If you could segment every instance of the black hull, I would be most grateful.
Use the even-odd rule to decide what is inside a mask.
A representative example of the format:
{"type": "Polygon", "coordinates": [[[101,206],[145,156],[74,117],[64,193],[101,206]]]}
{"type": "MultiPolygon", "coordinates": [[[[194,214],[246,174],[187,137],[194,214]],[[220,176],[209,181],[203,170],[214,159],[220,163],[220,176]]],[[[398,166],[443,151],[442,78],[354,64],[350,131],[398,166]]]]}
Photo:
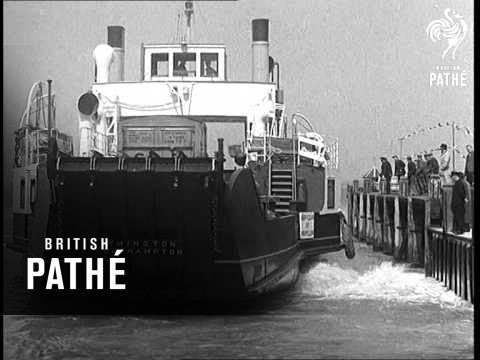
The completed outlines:
{"type": "Polygon", "coordinates": [[[339,213],[324,218],[316,216],[316,227],[327,229],[328,243],[323,239],[325,234],[317,231],[312,246],[298,239],[298,216],[294,214],[274,217],[268,216],[262,207],[251,170],[243,169],[219,177],[219,173],[211,170],[211,159],[199,160],[185,164],[183,171],[173,171],[163,164],[152,163],[152,171],[142,171],[142,159],[132,161],[126,171],[116,171],[118,159],[98,159],[96,172],[90,169],[89,159],[80,158],[65,159],[58,170],[53,183],[49,183],[44,165],[39,167],[37,179],[39,192],[33,213],[29,215],[15,214],[15,242],[30,257],[40,257],[46,260],[46,269],[51,258],[81,257],[104,258],[104,289],[85,290],[85,274],[77,270],[77,290],[69,290],[69,268],[63,265],[62,272],[66,290],[45,290],[45,277],[36,279],[35,291],[51,299],[38,304],[48,304],[49,313],[169,313],[155,306],[161,303],[178,304],[191,301],[206,301],[211,303],[234,302],[249,300],[290,287],[297,281],[301,261],[310,256],[342,249],[343,245],[339,233],[339,213]],[[108,238],[108,250],[44,250],[45,237],[68,239],[76,236],[87,238],[108,238]],[[123,252],[125,275],[120,282],[126,284],[126,290],[109,290],[108,262],[120,248],[123,252]],[[48,196],[52,184],[55,196],[48,196]]]}

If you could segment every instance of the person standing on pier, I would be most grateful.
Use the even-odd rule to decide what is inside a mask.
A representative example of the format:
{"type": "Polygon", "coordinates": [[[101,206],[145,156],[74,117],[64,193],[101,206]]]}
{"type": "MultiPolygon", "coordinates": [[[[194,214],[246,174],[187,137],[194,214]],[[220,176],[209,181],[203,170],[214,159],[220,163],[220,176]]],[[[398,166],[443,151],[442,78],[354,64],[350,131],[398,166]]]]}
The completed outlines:
{"type": "Polygon", "coordinates": [[[451,177],[454,182],[452,192],[451,209],[453,213],[453,232],[456,234],[461,234],[468,230],[468,226],[465,221],[466,206],[469,200],[469,187],[468,183],[464,179],[463,174],[460,172],[452,171],[451,177]]]}
{"type": "Polygon", "coordinates": [[[430,189],[432,189],[432,194],[437,193],[436,190],[438,190],[441,183],[439,176],[439,164],[437,160],[430,151],[429,153],[425,154],[425,157],[427,160],[425,171],[427,183],[427,191],[430,195],[430,189]]]}
{"type": "Polygon", "coordinates": [[[412,194],[417,194],[418,190],[416,186],[416,166],[411,157],[412,156],[407,156],[407,172],[409,189],[409,193],[412,194]]]}
{"type": "Polygon", "coordinates": [[[394,155],[392,158],[394,159],[395,173],[394,175],[396,176],[398,181],[400,180],[400,177],[405,175],[405,163],[400,159],[399,159],[397,155],[394,155]]]}
{"type": "Polygon", "coordinates": [[[465,172],[466,181],[471,185],[475,184],[474,183],[474,151],[472,145],[468,144],[466,146],[467,153],[466,157],[465,172]]]}
{"type": "Polygon", "coordinates": [[[417,188],[419,195],[422,195],[426,193],[427,189],[427,181],[425,173],[426,162],[423,158],[422,154],[418,154],[417,156],[416,165],[416,176],[417,188]]]}
{"type": "Polygon", "coordinates": [[[427,177],[433,175],[438,175],[439,173],[439,168],[440,170],[439,164],[437,160],[430,151],[429,153],[425,154],[426,164],[426,173],[427,177]]]}
{"type": "Polygon", "coordinates": [[[450,181],[450,175],[449,177],[450,169],[450,152],[449,152],[446,144],[442,143],[440,146],[441,155],[440,156],[440,177],[442,186],[448,184],[450,181]]]}
{"type": "Polygon", "coordinates": [[[385,178],[386,182],[386,191],[388,195],[390,192],[390,185],[392,174],[392,168],[386,157],[382,157],[380,158],[381,162],[381,170],[380,177],[381,177],[385,178]]]}

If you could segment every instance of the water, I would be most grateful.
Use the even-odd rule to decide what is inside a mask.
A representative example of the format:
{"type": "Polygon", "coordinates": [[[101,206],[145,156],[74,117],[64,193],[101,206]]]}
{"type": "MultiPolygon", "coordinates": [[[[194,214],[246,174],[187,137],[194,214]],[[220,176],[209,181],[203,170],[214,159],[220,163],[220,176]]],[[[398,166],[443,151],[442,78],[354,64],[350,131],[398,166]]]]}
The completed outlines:
{"type": "Polygon", "coordinates": [[[453,358],[473,358],[473,306],[445,289],[439,282],[423,276],[423,269],[411,269],[404,264],[393,264],[390,257],[374,252],[364,244],[357,244],[357,257],[352,260],[346,259],[343,252],[326,255],[303,276],[294,289],[271,297],[238,315],[137,317],[81,317],[9,316],[4,318],[4,358],[9,359],[123,359],[178,358],[453,358]]]}

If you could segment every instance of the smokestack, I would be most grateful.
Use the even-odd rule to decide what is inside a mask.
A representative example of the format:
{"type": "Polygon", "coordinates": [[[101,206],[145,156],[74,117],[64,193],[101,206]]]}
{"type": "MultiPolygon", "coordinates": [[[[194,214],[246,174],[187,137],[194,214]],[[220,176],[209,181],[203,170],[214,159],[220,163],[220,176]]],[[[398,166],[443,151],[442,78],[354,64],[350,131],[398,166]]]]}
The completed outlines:
{"type": "Polygon", "coordinates": [[[95,61],[95,83],[105,83],[109,81],[109,71],[113,58],[113,48],[110,46],[105,44],[101,44],[95,47],[93,52],[93,56],[95,61]]]}
{"type": "Polygon", "coordinates": [[[269,41],[268,37],[269,29],[269,19],[254,19],[252,22],[252,81],[257,82],[270,82],[269,75],[269,41]]]}
{"type": "Polygon", "coordinates": [[[114,82],[124,81],[125,46],[125,30],[123,26],[108,26],[108,45],[113,48],[113,58],[112,62],[110,66],[109,75],[109,81],[114,82]]]}

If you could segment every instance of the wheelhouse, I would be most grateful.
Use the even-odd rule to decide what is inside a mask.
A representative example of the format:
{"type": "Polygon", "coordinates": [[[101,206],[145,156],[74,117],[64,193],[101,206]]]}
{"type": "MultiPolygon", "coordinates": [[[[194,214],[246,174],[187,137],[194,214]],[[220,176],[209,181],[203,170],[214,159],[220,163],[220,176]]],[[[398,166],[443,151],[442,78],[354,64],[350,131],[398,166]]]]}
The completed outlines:
{"type": "Polygon", "coordinates": [[[142,62],[143,66],[142,77],[142,81],[177,81],[181,80],[194,81],[226,81],[226,64],[225,59],[226,55],[225,46],[221,45],[188,45],[184,43],[180,44],[162,45],[156,44],[142,45],[142,62]]]}

